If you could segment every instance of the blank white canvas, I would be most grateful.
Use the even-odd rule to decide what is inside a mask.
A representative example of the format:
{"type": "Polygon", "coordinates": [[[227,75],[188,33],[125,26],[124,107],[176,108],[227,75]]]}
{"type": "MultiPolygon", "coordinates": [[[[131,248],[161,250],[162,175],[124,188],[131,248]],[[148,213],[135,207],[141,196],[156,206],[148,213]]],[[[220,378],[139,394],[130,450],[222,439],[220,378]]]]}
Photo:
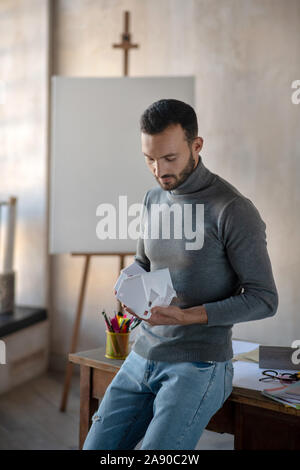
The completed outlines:
{"type": "MultiPolygon", "coordinates": [[[[105,78],[54,77],[52,81],[51,150],[50,193],[50,253],[103,252],[134,252],[136,248],[136,239],[98,240],[96,233],[96,227],[100,217],[96,215],[97,206],[102,203],[110,203],[116,207],[118,217],[118,199],[122,194],[127,196],[128,205],[141,202],[146,191],[158,184],[147,168],[141,149],[139,122],[141,114],[153,102],[163,98],[175,98],[194,106],[194,77],[105,78]]],[[[128,223],[135,217],[128,217],[128,223]]]]}

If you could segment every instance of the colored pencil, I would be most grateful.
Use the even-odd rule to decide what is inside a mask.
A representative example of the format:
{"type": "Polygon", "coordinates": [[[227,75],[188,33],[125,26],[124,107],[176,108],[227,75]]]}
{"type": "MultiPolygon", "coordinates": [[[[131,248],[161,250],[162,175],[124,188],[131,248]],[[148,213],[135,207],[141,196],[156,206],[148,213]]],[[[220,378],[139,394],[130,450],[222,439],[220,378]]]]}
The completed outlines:
{"type": "Polygon", "coordinates": [[[108,331],[111,331],[112,333],[113,329],[108,319],[104,310],[103,309],[102,314],[104,318],[104,320],[106,324],[108,331]]]}

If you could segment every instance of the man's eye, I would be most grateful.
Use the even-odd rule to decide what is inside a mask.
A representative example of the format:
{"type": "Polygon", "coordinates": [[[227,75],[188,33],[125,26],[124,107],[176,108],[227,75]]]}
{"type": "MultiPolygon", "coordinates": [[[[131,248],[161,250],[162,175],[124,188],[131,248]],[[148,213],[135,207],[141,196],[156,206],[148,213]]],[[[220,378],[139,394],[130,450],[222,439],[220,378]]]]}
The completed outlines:
{"type": "Polygon", "coordinates": [[[174,157],[166,157],[166,160],[170,162],[175,160],[176,159],[175,155],[174,157]]]}

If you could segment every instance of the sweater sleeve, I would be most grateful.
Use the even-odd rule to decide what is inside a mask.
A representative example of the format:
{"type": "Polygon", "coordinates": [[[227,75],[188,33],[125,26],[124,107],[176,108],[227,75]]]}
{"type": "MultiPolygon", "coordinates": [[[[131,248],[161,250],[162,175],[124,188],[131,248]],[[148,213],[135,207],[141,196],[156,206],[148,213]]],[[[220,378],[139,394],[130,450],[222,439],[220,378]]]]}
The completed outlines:
{"type": "Polygon", "coordinates": [[[219,236],[223,243],[229,262],[239,278],[241,288],[239,293],[223,300],[205,303],[208,319],[208,326],[225,325],[231,325],[237,323],[261,319],[275,315],[278,305],[278,295],[273,276],[271,264],[267,250],[266,231],[266,226],[258,211],[250,200],[246,198],[237,197],[226,206],[219,219],[219,236]]]}
{"type": "Polygon", "coordinates": [[[144,269],[149,272],[150,270],[150,261],[146,255],[145,253],[144,246],[144,239],[142,235],[145,229],[145,213],[148,195],[149,191],[148,190],[144,197],[142,203],[143,205],[140,218],[140,235],[137,241],[136,254],[133,259],[144,269]]]}

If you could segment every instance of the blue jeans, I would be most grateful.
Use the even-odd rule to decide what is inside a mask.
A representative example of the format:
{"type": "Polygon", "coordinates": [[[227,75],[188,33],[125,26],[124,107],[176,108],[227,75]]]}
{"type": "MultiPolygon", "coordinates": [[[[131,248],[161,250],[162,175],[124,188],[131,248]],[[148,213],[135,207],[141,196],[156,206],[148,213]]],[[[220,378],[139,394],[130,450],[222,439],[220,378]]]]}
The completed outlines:
{"type": "Polygon", "coordinates": [[[133,450],[143,437],[141,449],[168,450],[194,450],[201,435],[211,418],[223,404],[232,392],[233,366],[231,361],[221,362],[171,362],[147,360],[132,350],[108,387],[96,413],[92,416],[92,425],[84,443],[83,450],[133,450]]]}

